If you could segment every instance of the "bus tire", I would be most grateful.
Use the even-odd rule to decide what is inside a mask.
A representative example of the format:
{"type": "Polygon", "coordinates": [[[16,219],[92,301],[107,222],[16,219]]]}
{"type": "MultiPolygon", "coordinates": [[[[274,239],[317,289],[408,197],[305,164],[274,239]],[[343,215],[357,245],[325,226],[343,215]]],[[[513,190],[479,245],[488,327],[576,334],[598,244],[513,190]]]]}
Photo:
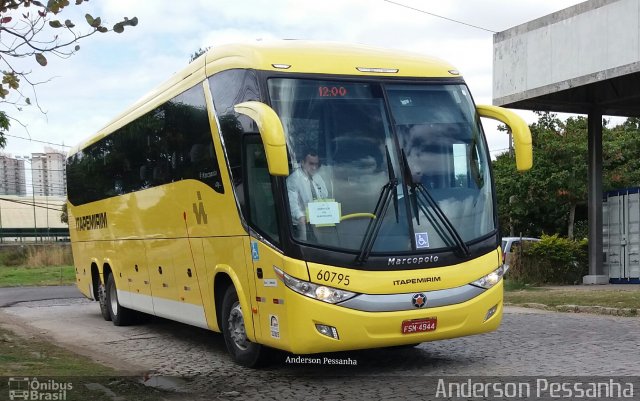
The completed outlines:
{"type": "Polygon", "coordinates": [[[98,287],[98,300],[100,307],[101,314],[105,321],[110,321],[112,320],[111,315],[109,309],[107,305],[107,301],[105,285],[99,282],[98,287]]]}
{"type": "Polygon", "coordinates": [[[112,321],[115,326],[126,326],[132,324],[136,319],[135,311],[131,310],[120,305],[117,296],[117,290],[113,274],[110,274],[107,281],[106,294],[107,305],[112,321]]]}
{"type": "Polygon", "coordinates": [[[237,293],[233,285],[230,285],[227,289],[224,296],[222,304],[222,329],[225,342],[228,351],[236,363],[246,367],[253,368],[264,365],[267,361],[267,357],[268,349],[260,344],[254,343],[249,341],[246,335],[243,312],[240,305],[237,293]]]}

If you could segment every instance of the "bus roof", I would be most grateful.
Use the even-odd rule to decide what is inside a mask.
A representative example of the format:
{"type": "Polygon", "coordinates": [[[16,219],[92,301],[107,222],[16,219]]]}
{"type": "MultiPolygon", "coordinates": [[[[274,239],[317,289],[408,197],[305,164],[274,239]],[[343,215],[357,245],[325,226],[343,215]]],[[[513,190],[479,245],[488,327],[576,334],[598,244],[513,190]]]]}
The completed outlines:
{"type": "Polygon", "coordinates": [[[419,54],[362,45],[298,40],[279,40],[277,41],[259,41],[215,46],[148,94],[111,121],[95,135],[86,139],[70,150],[69,155],[95,142],[194,85],[223,70],[245,68],[258,70],[294,73],[308,73],[359,76],[410,77],[423,77],[446,78],[459,77],[457,70],[450,64],[440,59],[419,54]]]}
{"type": "Polygon", "coordinates": [[[207,75],[211,75],[222,70],[233,68],[252,68],[260,70],[285,71],[295,73],[316,73],[346,75],[372,75],[372,72],[361,72],[357,68],[373,68],[395,70],[387,72],[378,72],[376,75],[414,77],[452,77],[450,71],[455,69],[450,65],[439,59],[422,55],[362,45],[294,40],[281,40],[279,41],[259,41],[240,45],[236,44],[224,45],[209,50],[206,55],[207,75]],[[275,66],[290,66],[287,68],[275,66]]]}

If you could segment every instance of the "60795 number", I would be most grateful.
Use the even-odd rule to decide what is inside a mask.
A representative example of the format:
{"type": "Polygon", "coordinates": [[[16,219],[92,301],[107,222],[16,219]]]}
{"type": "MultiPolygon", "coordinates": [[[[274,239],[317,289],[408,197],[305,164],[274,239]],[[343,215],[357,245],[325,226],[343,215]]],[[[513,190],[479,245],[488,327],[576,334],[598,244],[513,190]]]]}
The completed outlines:
{"type": "Polygon", "coordinates": [[[348,286],[350,282],[349,277],[351,276],[325,270],[320,270],[317,274],[317,279],[321,281],[330,282],[336,282],[343,285],[348,286]]]}

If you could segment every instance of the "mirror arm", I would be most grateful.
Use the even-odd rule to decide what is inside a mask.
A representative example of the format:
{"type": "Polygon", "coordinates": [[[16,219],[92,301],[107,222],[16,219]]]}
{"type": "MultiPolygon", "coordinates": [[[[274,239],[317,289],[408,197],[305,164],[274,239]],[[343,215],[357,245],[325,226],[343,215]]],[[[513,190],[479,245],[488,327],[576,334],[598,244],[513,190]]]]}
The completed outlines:
{"type": "Polygon", "coordinates": [[[234,110],[238,113],[249,117],[256,122],[264,145],[268,163],[269,173],[274,176],[289,176],[289,171],[286,144],[283,126],[279,118],[273,109],[267,105],[263,103],[255,101],[250,101],[234,105],[234,110]]]}
{"type": "Polygon", "coordinates": [[[479,115],[499,121],[505,124],[510,128],[513,135],[515,148],[516,160],[516,166],[518,171],[525,171],[531,169],[533,161],[531,133],[527,124],[522,118],[515,113],[507,109],[496,106],[484,105],[477,105],[476,107],[479,115]]]}

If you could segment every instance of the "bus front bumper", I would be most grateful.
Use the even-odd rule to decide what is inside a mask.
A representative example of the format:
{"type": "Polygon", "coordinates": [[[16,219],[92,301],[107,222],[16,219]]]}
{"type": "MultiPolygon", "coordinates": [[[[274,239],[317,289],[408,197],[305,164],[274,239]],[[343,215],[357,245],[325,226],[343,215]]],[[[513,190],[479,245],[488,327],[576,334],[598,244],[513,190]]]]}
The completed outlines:
{"type": "MultiPolygon", "coordinates": [[[[492,331],[499,327],[503,311],[503,280],[498,284],[466,302],[431,308],[427,307],[419,309],[388,312],[365,312],[326,303],[290,291],[288,295],[296,298],[288,302],[287,320],[288,346],[286,350],[295,354],[307,354],[384,347],[412,344],[484,333],[492,331]],[[406,329],[407,322],[416,319],[430,323],[421,327],[430,331],[403,333],[406,329]],[[329,335],[320,333],[322,325],[329,335]]],[[[428,306],[429,293],[424,291],[428,306]]]]}

